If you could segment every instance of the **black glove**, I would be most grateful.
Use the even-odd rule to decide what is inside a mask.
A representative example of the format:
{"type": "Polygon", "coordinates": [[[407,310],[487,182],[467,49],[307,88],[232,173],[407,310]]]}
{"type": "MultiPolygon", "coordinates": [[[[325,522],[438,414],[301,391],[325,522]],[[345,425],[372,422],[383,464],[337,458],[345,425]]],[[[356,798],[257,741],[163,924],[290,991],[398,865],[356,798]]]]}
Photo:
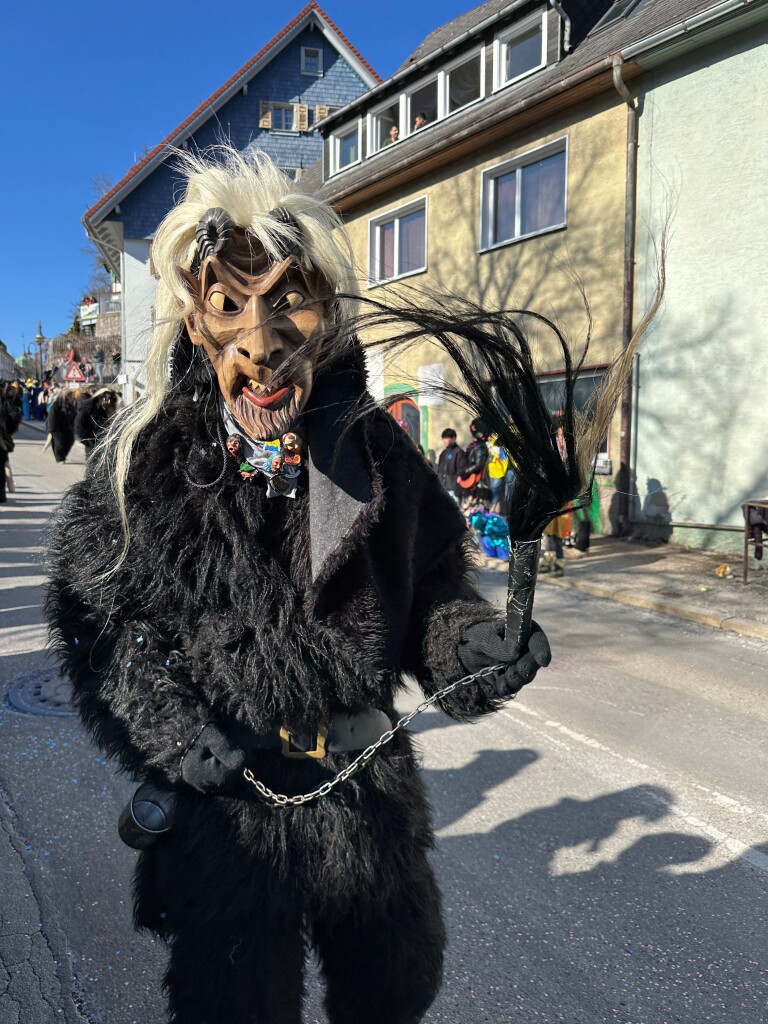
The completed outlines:
{"type": "Polygon", "coordinates": [[[215,723],[208,723],[184,753],[181,763],[181,775],[184,782],[203,793],[231,790],[241,778],[245,762],[245,753],[224,734],[215,723]]]}
{"type": "Polygon", "coordinates": [[[539,668],[547,666],[551,660],[551,651],[545,633],[536,623],[532,622],[532,631],[523,650],[518,650],[513,641],[504,639],[505,621],[500,620],[477,623],[467,629],[459,641],[458,652],[460,661],[470,674],[496,664],[505,664],[507,668],[487,678],[491,681],[500,697],[510,697],[533,680],[539,668]]]}

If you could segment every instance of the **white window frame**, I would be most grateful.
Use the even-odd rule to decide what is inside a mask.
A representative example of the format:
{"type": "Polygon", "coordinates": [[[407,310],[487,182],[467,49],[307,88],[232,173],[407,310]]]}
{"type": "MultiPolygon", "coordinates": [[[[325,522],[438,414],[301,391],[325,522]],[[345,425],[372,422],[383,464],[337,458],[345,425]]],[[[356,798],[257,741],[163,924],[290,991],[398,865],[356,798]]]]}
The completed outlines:
{"type": "Polygon", "coordinates": [[[377,121],[381,112],[394,106],[398,106],[398,127],[400,132],[398,142],[403,140],[406,136],[403,130],[406,120],[405,115],[406,107],[404,94],[400,95],[379,105],[367,114],[367,152],[365,156],[369,157],[390,149],[390,145],[378,147],[376,142],[377,136],[377,121]]]}
{"type": "Polygon", "coordinates": [[[404,111],[404,122],[406,129],[405,137],[410,137],[415,134],[419,134],[443,119],[441,115],[441,94],[439,77],[439,72],[434,72],[419,81],[411,88],[403,93],[405,110],[404,111]],[[415,131],[411,127],[415,116],[411,109],[411,100],[414,93],[434,81],[436,86],[437,110],[435,119],[426,123],[423,127],[415,131]]]}
{"type": "Polygon", "coordinates": [[[301,46],[301,74],[308,75],[314,77],[322,77],[324,73],[323,70],[323,49],[319,46],[309,47],[301,46]],[[306,68],[306,55],[307,51],[312,51],[316,52],[318,56],[317,61],[317,70],[313,71],[306,68]]]}
{"type": "Polygon", "coordinates": [[[439,73],[440,80],[439,85],[439,102],[442,108],[442,119],[453,115],[465,110],[473,104],[479,102],[485,98],[485,47],[481,47],[465,53],[448,64],[439,73]],[[478,55],[480,55],[480,68],[479,72],[480,78],[480,89],[479,96],[453,111],[448,111],[449,93],[448,89],[450,72],[454,70],[478,55]]]}
{"type": "MultiPolygon", "coordinates": [[[[492,250],[567,227],[568,215],[568,177],[569,157],[568,136],[559,138],[504,162],[485,169],[481,175],[481,195],[480,252],[492,250]],[[493,241],[492,236],[496,191],[496,181],[501,177],[561,152],[565,153],[564,184],[564,210],[562,222],[531,232],[500,241],[493,241]]],[[[522,189],[518,186],[516,190],[516,226],[520,221],[522,198],[522,189]]]]}
{"type": "Polygon", "coordinates": [[[518,82],[546,66],[547,60],[547,9],[532,14],[494,37],[493,48],[494,74],[493,72],[494,92],[518,82]],[[541,59],[539,64],[510,79],[505,78],[505,71],[507,59],[508,44],[538,25],[541,27],[541,59]]]}
{"type": "Polygon", "coordinates": [[[402,94],[401,115],[401,129],[404,124],[407,130],[405,136],[401,130],[401,138],[420,133],[451,116],[465,110],[474,103],[479,102],[485,98],[485,58],[484,47],[478,47],[464,53],[439,70],[424,77],[402,94]],[[450,72],[480,54],[480,93],[478,98],[451,112],[448,111],[448,77],[450,72]],[[437,111],[435,119],[416,131],[412,127],[414,112],[411,107],[411,101],[413,94],[432,81],[436,81],[437,111]]]}
{"type": "Polygon", "coordinates": [[[426,271],[428,266],[428,197],[425,195],[368,220],[368,289],[379,287],[426,271]],[[404,273],[395,272],[392,277],[380,278],[375,277],[373,272],[378,259],[380,228],[391,221],[395,221],[394,246],[394,258],[397,263],[399,256],[399,227],[401,218],[420,210],[424,210],[424,265],[404,273]]]}
{"type": "Polygon", "coordinates": [[[358,119],[356,125],[349,125],[331,135],[331,175],[340,173],[360,163],[362,159],[362,119],[358,119]],[[354,133],[355,129],[357,131],[358,145],[358,159],[342,166],[340,164],[341,141],[354,133]]]}
{"type": "Polygon", "coordinates": [[[296,122],[296,105],[292,103],[280,101],[270,101],[270,109],[272,116],[272,127],[270,130],[274,132],[295,132],[294,126],[296,122]],[[274,126],[274,114],[277,109],[284,110],[291,109],[291,128],[282,127],[278,128],[274,126]]]}

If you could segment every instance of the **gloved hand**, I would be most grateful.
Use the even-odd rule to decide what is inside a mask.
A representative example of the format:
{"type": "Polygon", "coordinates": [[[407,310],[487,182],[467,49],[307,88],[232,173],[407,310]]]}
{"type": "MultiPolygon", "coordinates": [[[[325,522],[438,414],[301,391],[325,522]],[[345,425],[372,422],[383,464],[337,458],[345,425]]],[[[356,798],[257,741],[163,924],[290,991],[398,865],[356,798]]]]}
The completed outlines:
{"type": "Polygon", "coordinates": [[[186,783],[203,793],[225,791],[232,788],[240,780],[245,763],[245,753],[228,738],[214,722],[207,724],[185,752],[181,762],[181,776],[186,783]]]}
{"type": "Polygon", "coordinates": [[[509,667],[487,678],[494,685],[500,698],[511,696],[533,680],[539,668],[547,666],[551,660],[551,650],[544,631],[534,622],[526,647],[520,652],[512,642],[504,639],[505,621],[499,620],[481,622],[469,627],[460,639],[458,649],[459,659],[468,672],[472,673],[495,664],[504,664],[509,667]]]}

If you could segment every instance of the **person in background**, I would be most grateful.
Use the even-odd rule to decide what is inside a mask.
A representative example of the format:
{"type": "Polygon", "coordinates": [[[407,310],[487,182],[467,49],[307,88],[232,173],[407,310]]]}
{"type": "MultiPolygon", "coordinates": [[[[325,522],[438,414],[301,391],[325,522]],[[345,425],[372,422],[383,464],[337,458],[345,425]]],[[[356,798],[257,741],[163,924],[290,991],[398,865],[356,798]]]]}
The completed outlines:
{"type": "Polygon", "coordinates": [[[437,467],[438,478],[450,495],[459,503],[461,499],[461,490],[457,481],[458,474],[464,471],[465,454],[463,450],[457,443],[457,435],[455,430],[451,428],[446,428],[441,435],[444,448],[439,457],[437,467]]]}
{"type": "Polygon", "coordinates": [[[427,124],[427,120],[426,116],[424,112],[419,112],[416,116],[414,120],[413,130],[414,132],[425,126],[427,124]]]}
{"type": "Polygon", "coordinates": [[[99,384],[103,383],[105,359],[105,353],[103,348],[101,345],[97,345],[94,352],[93,359],[93,364],[96,377],[99,384]]]}
{"type": "Polygon", "coordinates": [[[389,141],[387,145],[396,143],[399,139],[399,126],[393,125],[389,131],[389,141]]]}
{"type": "Polygon", "coordinates": [[[501,509],[502,501],[504,493],[506,473],[509,465],[509,459],[505,450],[497,444],[497,439],[494,435],[489,441],[488,477],[491,494],[491,511],[498,513],[501,509]]]}
{"type": "Polygon", "coordinates": [[[121,371],[121,349],[113,349],[111,353],[112,363],[112,369],[113,379],[116,379],[119,375],[121,371]]]}

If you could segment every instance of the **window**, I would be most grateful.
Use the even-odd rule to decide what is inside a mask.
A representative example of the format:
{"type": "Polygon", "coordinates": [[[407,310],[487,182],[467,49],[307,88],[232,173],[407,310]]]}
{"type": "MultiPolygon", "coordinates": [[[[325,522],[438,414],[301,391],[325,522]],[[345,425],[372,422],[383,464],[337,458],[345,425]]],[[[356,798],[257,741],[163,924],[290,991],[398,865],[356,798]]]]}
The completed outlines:
{"type": "Polygon", "coordinates": [[[317,76],[322,76],[323,72],[323,52],[321,48],[301,47],[301,70],[302,74],[317,76]]]}
{"type": "Polygon", "coordinates": [[[494,88],[498,89],[527,75],[546,64],[546,51],[545,14],[537,13],[494,39],[494,88]]]}
{"type": "Polygon", "coordinates": [[[478,53],[449,69],[445,73],[445,112],[449,114],[461,109],[482,96],[482,55],[478,53]]]}
{"type": "Polygon", "coordinates": [[[294,131],[294,108],[292,104],[272,103],[272,130],[294,131]]]}
{"type": "MultiPolygon", "coordinates": [[[[598,369],[581,371],[575,383],[573,395],[575,407],[577,411],[586,413],[587,419],[591,420],[594,414],[594,407],[604,381],[606,370],[598,367],[598,369]]],[[[538,382],[540,391],[549,412],[554,414],[563,408],[565,395],[564,375],[555,373],[540,377],[538,382]]],[[[598,455],[607,456],[609,449],[607,435],[600,444],[598,455]]]]}
{"type": "Polygon", "coordinates": [[[343,130],[331,136],[332,140],[332,173],[335,173],[358,162],[361,158],[361,129],[359,121],[352,127],[343,130]]]}
{"type": "Polygon", "coordinates": [[[407,113],[408,135],[415,132],[438,119],[438,79],[436,77],[430,81],[423,83],[407,95],[407,113]]]}
{"type": "Polygon", "coordinates": [[[308,119],[309,113],[307,104],[298,104],[270,101],[260,101],[259,127],[275,131],[297,132],[309,130],[308,119]]]}
{"type": "Polygon", "coordinates": [[[485,171],[482,176],[482,200],[481,249],[485,249],[565,226],[566,212],[567,153],[565,140],[560,140],[485,171]]]}
{"type": "Polygon", "coordinates": [[[368,137],[368,154],[370,155],[397,142],[401,138],[400,115],[400,102],[390,104],[373,112],[370,116],[370,127],[368,137]]]}
{"type": "Polygon", "coordinates": [[[424,198],[369,222],[369,282],[374,285],[426,270],[426,199],[424,198]]]}

